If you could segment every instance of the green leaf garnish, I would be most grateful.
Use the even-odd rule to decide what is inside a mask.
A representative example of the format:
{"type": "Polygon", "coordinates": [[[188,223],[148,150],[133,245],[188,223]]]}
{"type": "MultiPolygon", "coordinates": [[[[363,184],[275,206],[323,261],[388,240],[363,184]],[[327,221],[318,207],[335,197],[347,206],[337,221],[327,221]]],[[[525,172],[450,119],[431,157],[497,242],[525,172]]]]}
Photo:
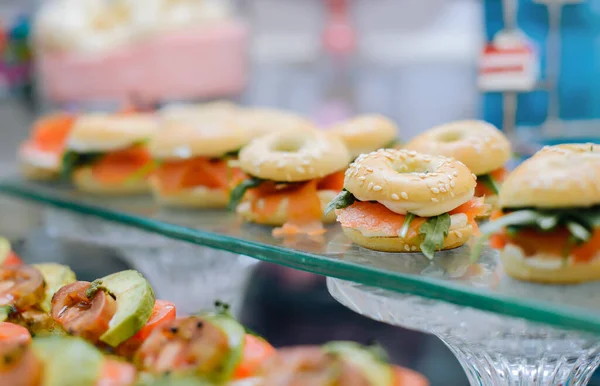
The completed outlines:
{"type": "Polygon", "coordinates": [[[336,209],[342,209],[347,207],[353,204],[356,200],[353,194],[345,189],[341,189],[343,190],[331,201],[326,206],[324,211],[324,215],[326,215],[332,211],[336,209]]]}
{"type": "Polygon", "coordinates": [[[156,169],[160,166],[161,162],[157,160],[151,160],[145,164],[137,170],[127,177],[124,183],[127,184],[133,183],[142,180],[147,177],[149,173],[156,169]]]}
{"type": "Polygon", "coordinates": [[[399,232],[399,237],[404,238],[405,238],[407,234],[410,227],[410,225],[415,216],[415,215],[411,213],[407,213],[405,217],[405,219],[401,228],[399,232]]]}
{"type": "Polygon", "coordinates": [[[484,184],[487,188],[493,191],[496,195],[500,192],[500,188],[497,183],[494,179],[490,174],[485,174],[483,175],[477,176],[477,181],[484,184]]]}
{"type": "Polygon", "coordinates": [[[435,251],[441,249],[445,239],[448,235],[451,222],[449,213],[445,213],[435,217],[428,218],[428,220],[419,227],[419,234],[424,236],[420,246],[421,250],[426,257],[433,260],[435,251]]]}
{"type": "Polygon", "coordinates": [[[95,163],[103,157],[106,154],[102,152],[80,153],[76,152],[72,150],[68,150],[62,155],[61,166],[61,173],[63,178],[70,181],[75,170],[83,166],[91,165],[95,163]]]}
{"type": "Polygon", "coordinates": [[[6,305],[4,306],[0,306],[0,322],[3,322],[9,319],[13,314],[17,313],[17,312],[16,308],[12,305],[6,305]]]}
{"type": "Polygon", "coordinates": [[[228,205],[229,210],[234,210],[239,205],[248,189],[255,188],[261,184],[266,180],[254,177],[249,178],[243,181],[239,184],[231,191],[229,204],[228,205]]]}

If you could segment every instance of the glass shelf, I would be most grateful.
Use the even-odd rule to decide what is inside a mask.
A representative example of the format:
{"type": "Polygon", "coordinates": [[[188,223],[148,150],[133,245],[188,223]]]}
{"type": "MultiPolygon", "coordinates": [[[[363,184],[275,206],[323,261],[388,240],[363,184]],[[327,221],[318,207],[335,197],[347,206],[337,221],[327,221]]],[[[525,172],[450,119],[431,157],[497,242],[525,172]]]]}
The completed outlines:
{"type": "Polygon", "coordinates": [[[149,197],[109,198],[89,195],[78,192],[67,185],[35,183],[16,178],[0,181],[0,192],[104,219],[191,243],[240,254],[306,271],[386,289],[419,296],[556,326],[600,334],[600,282],[573,286],[540,285],[516,281],[506,276],[499,265],[496,252],[486,248],[478,264],[469,264],[469,246],[437,253],[433,262],[419,253],[392,254],[370,251],[352,244],[337,225],[328,226],[328,232],[320,239],[304,237],[284,240],[271,237],[271,228],[241,222],[232,212],[209,210],[178,210],[161,208],[149,197]]]}

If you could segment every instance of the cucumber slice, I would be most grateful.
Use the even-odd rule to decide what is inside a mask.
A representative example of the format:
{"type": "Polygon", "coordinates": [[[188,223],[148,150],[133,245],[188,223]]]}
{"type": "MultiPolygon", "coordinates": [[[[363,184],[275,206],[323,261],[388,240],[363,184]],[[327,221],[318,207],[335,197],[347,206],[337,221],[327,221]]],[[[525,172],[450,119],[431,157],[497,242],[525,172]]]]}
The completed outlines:
{"type": "Polygon", "coordinates": [[[121,343],[133,336],[147,323],[151,315],[155,302],[155,297],[152,288],[147,280],[138,272],[134,270],[129,270],[118,272],[97,280],[93,284],[100,285],[106,288],[111,294],[115,296],[117,304],[117,311],[109,323],[109,328],[100,338],[101,341],[113,347],[117,347],[121,343]]]}
{"type": "Polygon", "coordinates": [[[45,298],[39,307],[44,311],[49,313],[51,310],[51,301],[54,294],[62,287],[76,281],[75,273],[68,267],[64,265],[51,263],[44,264],[38,264],[32,265],[41,272],[46,284],[46,291],[45,298]]]}
{"type": "Polygon", "coordinates": [[[42,380],[41,384],[45,386],[94,386],[100,374],[102,364],[104,359],[101,353],[91,344],[81,339],[73,337],[47,337],[47,338],[35,338],[32,345],[34,352],[44,365],[42,380]]]}
{"type": "Polygon", "coordinates": [[[244,327],[232,317],[226,314],[208,314],[203,316],[207,319],[206,320],[212,323],[224,332],[227,336],[229,340],[229,353],[221,366],[221,370],[217,374],[213,374],[209,379],[216,382],[223,382],[229,380],[237,367],[241,362],[243,354],[245,338],[246,333],[244,327]]]}
{"type": "Polygon", "coordinates": [[[0,236],[0,266],[2,265],[10,253],[12,249],[10,243],[6,238],[1,238],[0,236]]]}
{"type": "Polygon", "coordinates": [[[341,342],[331,342],[324,346],[324,349],[330,353],[339,355],[344,359],[351,363],[358,368],[369,381],[370,385],[375,386],[388,386],[393,384],[394,378],[394,373],[392,367],[388,364],[382,361],[373,354],[360,345],[353,342],[341,342]]]}

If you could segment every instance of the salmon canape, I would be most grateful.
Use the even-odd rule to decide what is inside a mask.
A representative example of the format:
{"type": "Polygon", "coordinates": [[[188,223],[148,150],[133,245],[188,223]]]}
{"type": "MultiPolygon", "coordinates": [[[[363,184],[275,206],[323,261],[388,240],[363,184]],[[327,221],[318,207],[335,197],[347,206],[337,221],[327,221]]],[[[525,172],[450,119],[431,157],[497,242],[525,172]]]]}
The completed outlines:
{"type": "Polygon", "coordinates": [[[420,154],[414,151],[389,149],[381,149],[375,152],[359,156],[345,173],[344,190],[328,205],[326,212],[335,211],[345,233],[354,243],[369,249],[390,252],[421,252],[432,260],[435,251],[455,248],[463,245],[478,228],[474,218],[488,210],[482,199],[473,198],[476,182],[476,178],[465,165],[453,159],[420,154]]]}
{"type": "Polygon", "coordinates": [[[148,178],[154,169],[154,164],[146,146],[147,140],[158,130],[158,125],[154,115],[142,113],[132,113],[130,114],[91,114],[82,116],[78,118],[68,138],[66,149],[62,162],[62,172],[64,177],[73,181],[77,188],[83,191],[99,194],[137,194],[149,191],[149,185],[148,178]]]}
{"type": "Polygon", "coordinates": [[[240,168],[249,176],[232,191],[230,204],[245,221],[275,226],[274,235],[279,236],[298,234],[318,235],[324,233],[323,222],[335,222],[335,215],[324,216],[325,205],[343,188],[343,173],[350,160],[350,156],[344,144],[336,138],[308,127],[301,131],[284,131],[257,138],[241,150],[239,160],[240,168]]]}
{"type": "Polygon", "coordinates": [[[66,113],[58,113],[41,118],[35,122],[32,132],[29,138],[21,144],[18,153],[22,171],[26,178],[37,180],[45,180],[58,178],[60,174],[62,156],[65,150],[66,142],[76,120],[76,116],[66,113]]]}

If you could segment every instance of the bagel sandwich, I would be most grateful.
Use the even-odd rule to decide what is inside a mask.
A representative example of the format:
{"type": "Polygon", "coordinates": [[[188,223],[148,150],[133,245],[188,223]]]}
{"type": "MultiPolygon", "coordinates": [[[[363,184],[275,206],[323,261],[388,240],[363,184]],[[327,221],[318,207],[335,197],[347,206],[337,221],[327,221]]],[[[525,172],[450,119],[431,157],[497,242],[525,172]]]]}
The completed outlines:
{"type": "Polygon", "coordinates": [[[462,162],[445,157],[424,155],[410,150],[381,149],[374,152],[359,156],[346,171],[343,191],[327,206],[326,213],[334,211],[345,233],[354,243],[369,249],[388,252],[421,252],[432,260],[435,251],[459,247],[468,241],[473,232],[478,233],[475,217],[488,210],[482,199],[474,198],[476,178],[462,162]]]}
{"type": "Polygon", "coordinates": [[[451,157],[465,164],[477,177],[477,185],[475,191],[475,197],[485,197],[488,203],[495,205],[501,184],[508,174],[505,164],[510,160],[512,152],[510,143],[504,134],[493,125],[479,120],[467,120],[453,122],[435,127],[416,137],[406,144],[407,149],[427,154],[451,157]]]}
{"type": "Polygon", "coordinates": [[[232,119],[220,112],[205,112],[185,114],[162,121],[161,130],[154,135],[149,143],[149,151],[157,167],[150,180],[153,194],[159,203],[169,206],[203,208],[226,208],[229,201],[229,193],[235,181],[244,180],[240,169],[229,165],[230,160],[235,159],[239,150],[246,142],[245,132],[235,125],[232,119]]]}
{"type": "Polygon", "coordinates": [[[66,113],[58,113],[46,116],[36,121],[33,126],[32,132],[28,139],[21,144],[18,151],[18,156],[22,173],[26,178],[36,180],[47,180],[56,179],[60,177],[62,155],[63,155],[68,136],[72,129],[76,120],[76,116],[66,113]]]}
{"type": "Polygon", "coordinates": [[[492,247],[500,250],[500,255],[504,270],[512,277],[527,281],[563,284],[600,280],[600,187],[598,183],[600,176],[600,146],[591,144],[571,144],[546,147],[518,167],[507,177],[499,197],[500,209],[493,214],[492,221],[482,227],[483,237],[473,252],[473,258],[477,259],[483,242],[489,238],[492,247]]]}
{"type": "Polygon", "coordinates": [[[82,116],[77,119],[67,141],[66,149],[62,158],[62,173],[65,178],[72,180],[77,188],[83,191],[100,194],[135,194],[144,193],[149,190],[148,178],[154,169],[154,164],[146,147],[147,140],[159,129],[157,123],[153,115],[144,113],[120,114],[101,114],[97,113],[82,116]]]}
{"type": "Polygon", "coordinates": [[[283,131],[257,138],[241,150],[239,157],[239,166],[248,177],[231,192],[230,208],[235,210],[245,221],[279,227],[274,230],[274,235],[305,234],[319,234],[324,232],[323,222],[335,222],[335,215],[324,216],[323,212],[327,204],[343,187],[343,172],[350,161],[350,156],[344,144],[337,138],[312,129],[301,131],[283,131]]]}
{"type": "Polygon", "coordinates": [[[344,122],[334,125],[328,129],[328,133],[338,137],[345,143],[350,152],[353,159],[364,153],[368,153],[383,148],[395,148],[399,143],[397,136],[398,134],[398,128],[392,121],[385,117],[378,115],[361,115],[344,122]]]}

